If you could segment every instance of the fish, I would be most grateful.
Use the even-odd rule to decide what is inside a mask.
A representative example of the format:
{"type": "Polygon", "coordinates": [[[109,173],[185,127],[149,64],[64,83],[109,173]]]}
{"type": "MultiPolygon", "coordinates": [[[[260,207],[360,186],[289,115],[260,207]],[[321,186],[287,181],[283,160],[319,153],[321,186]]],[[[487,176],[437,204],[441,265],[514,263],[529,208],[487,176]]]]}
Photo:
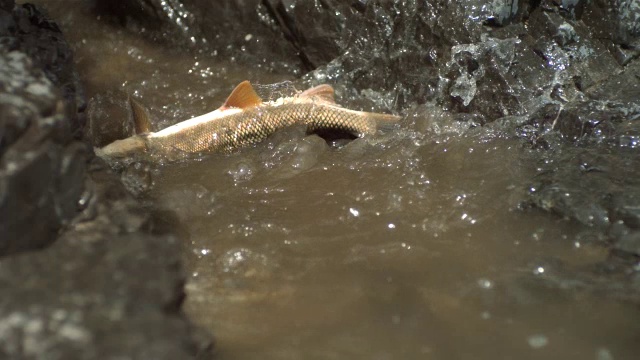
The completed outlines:
{"type": "Polygon", "coordinates": [[[402,118],[395,115],[351,110],[336,104],[332,86],[325,84],[313,87],[296,95],[265,102],[258,95],[249,81],[243,81],[235,87],[222,106],[214,111],[178,123],[156,132],[151,132],[149,117],[144,108],[134,100],[129,99],[135,123],[136,134],[128,138],[115,141],[101,148],[95,148],[96,155],[109,160],[123,159],[143,154],[153,154],[169,156],[184,154],[230,153],[247,146],[258,143],[279,130],[296,125],[305,126],[307,133],[317,133],[325,131],[332,131],[349,134],[357,138],[375,134],[378,130],[391,128],[402,118]]]}

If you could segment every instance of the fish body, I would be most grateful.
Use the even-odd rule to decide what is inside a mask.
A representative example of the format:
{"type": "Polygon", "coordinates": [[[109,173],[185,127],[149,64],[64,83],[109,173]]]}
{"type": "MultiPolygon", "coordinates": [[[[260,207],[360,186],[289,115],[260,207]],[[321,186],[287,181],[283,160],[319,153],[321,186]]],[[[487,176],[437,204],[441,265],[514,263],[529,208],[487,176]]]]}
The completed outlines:
{"type": "MultiPolygon", "coordinates": [[[[332,131],[347,133],[360,137],[374,134],[379,127],[397,122],[400,118],[393,115],[356,111],[340,107],[333,101],[333,89],[328,85],[322,85],[310,89],[294,97],[282,98],[272,102],[262,102],[249,83],[245,81],[236,87],[223,106],[217,110],[179,123],[154,133],[149,132],[118,141],[95,151],[99,156],[109,158],[121,158],[141,153],[165,154],[186,153],[231,152],[241,147],[260,142],[278,130],[296,125],[306,126],[307,132],[332,131]]],[[[148,129],[149,125],[141,124],[148,121],[138,105],[132,104],[137,129],[148,129]]]]}

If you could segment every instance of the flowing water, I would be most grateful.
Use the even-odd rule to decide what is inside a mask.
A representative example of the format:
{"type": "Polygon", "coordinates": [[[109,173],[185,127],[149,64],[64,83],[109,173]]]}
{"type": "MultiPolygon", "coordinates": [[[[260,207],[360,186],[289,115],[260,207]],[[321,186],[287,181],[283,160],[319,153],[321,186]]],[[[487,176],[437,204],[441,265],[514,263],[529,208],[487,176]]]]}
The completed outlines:
{"type": "MultiPolygon", "coordinates": [[[[401,127],[376,137],[329,145],[322,139],[295,129],[280,132],[261,144],[230,155],[212,155],[196,160],[161,165],[137,163],[124,170],[123,179],[157,217],[172,226],[185,244],[184,260],[189,274],[185,310],[193,320],[214,333],[219,359],[455,359],[459,358],[572,359],[633,359],[640,349],[640,310],[636,305],[575,286],[580,274],[607,260],[610,252],[593,239],[595,230],[522,205],[532,179],[538,172],[540,153],[513,135],[513,125],[496,123],[481,127],[440,122],[425,112],[407,110],[401,127]]],[[[74,48],[79,71],[90,97],[116,90],[136,95],[151,109],[157,129],[218,107],[233,86],[246,78],[264,84],[293,79],[292,73],[274,73],[201,53],[154,44],[99,19],[78,1],[73,8],[54,0],[38,2],[48,6],[74,48]]]]}

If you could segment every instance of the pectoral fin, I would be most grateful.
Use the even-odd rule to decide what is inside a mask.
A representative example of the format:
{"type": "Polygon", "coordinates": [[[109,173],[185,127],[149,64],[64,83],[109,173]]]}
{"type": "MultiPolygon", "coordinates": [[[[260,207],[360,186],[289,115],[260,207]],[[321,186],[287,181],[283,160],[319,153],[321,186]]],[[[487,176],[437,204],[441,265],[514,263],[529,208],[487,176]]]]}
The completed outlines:
{"type": "Polygon", "coordinates": [[[262,100],[257,94],[250,83],[250,82],[245,80],[238,85],[236,87],[229,96],[225,102],[220,108],[220,110],[224,110],[230,108],[240,108],[242,109],[256,106],[262,103],[262,100]]]}
{"type": "Polygon", "coordinates": [[[139,103],[131,97],[129,95],[129,103],[132,110],[135,129],[136,135],[145,134],[150,132],[151,128],[149,116],[145,108],[139,103]]]}

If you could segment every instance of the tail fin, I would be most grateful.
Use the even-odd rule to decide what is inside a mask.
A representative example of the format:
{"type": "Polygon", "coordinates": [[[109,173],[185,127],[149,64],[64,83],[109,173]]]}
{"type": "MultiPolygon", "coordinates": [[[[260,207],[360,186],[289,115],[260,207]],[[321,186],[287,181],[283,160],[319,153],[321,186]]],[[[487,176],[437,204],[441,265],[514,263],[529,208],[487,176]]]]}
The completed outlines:
{"type": "Polygon", "coordinates": [[[94,148],[96,155],[102,158],[115,159],[128,157],[137,153],[141,153],[147,151],[147,146],[144,137],[135,135],[129,138],[118,140],[102,148],[94,148]]]}
{"type": "Polygon", "coordinates": [[[377,130],[387,131],[391,130],[398,124],[402,117],[390,114],[374,113],[367,113],[370,119],[374,120],[377,130]]]}

